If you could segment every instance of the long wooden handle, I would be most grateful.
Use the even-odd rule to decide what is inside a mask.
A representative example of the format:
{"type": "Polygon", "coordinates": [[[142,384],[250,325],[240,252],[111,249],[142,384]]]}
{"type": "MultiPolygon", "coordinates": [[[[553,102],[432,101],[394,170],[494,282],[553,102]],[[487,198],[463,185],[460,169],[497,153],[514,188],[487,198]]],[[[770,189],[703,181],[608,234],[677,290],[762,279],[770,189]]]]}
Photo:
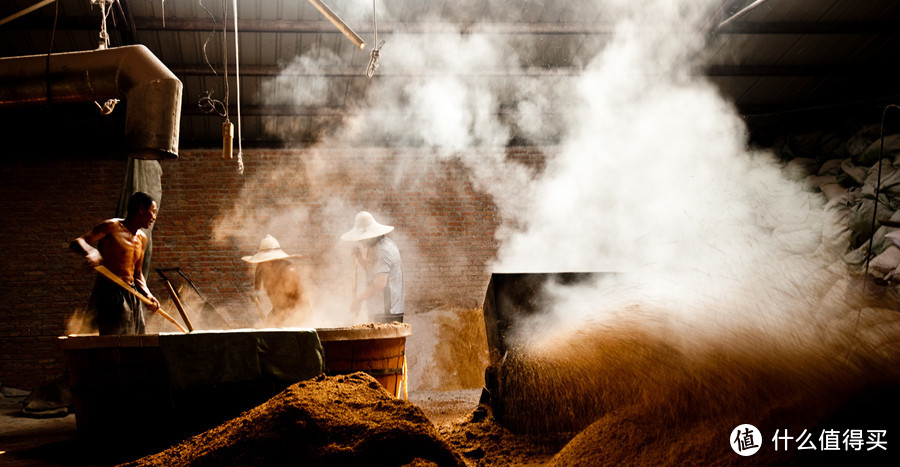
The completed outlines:
{"type": "Polygon", "coordinates": [[[165,280],[168,290],[176,307],[180,314],[189,332],[192,332],[194,329],[192,323],[189,318],[180,300],[178,295],[169,281],[165,280]]]}
{"type": "MultiPolygon", "coordinates": [[[[128,292],[136,296],[139,300],[148,305],[152,306],[153,302],[149,299],[138,292],[116,275],[104,266],[101,265],[93,268],[98,272],[121,287],[128,292]]],[[[156,312],[161,314],[164,318],[170,322],[183,332],[187,333],[188,331],[170,316],[160,308],[157,308],[156,312]]]]}
{"type": "Polygon", "coordinates": [[[358,286],[358,282],[357,273],[358,269],[357,260],[355,256],[353,259],[353,273],[352,292],[354,300],[356,297],[358,286]]]}
{"type": "Polygon", "coordinates": [[[256,296],[254,296],[253,299],[256,305],[258,311],[261,318],[261,320],[265,321],[266,317],[266,315],[263,310],[259,298],[256,296]]]}

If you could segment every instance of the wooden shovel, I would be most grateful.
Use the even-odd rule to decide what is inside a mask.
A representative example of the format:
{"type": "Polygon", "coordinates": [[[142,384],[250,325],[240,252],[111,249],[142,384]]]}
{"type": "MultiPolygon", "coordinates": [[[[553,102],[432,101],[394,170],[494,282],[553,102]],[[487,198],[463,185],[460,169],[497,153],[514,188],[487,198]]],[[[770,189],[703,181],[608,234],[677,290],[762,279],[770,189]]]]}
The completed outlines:
{"type": "MultiPolygon", "coordinates": [[[[101,265],[94,268],[97,272],[101,274],[121,287],[128,292],[136,296],[141,301],[147,305],[153,305],[152,301],[135,290],[121,279],[104,266],[101,265]]],[[[189,332],[169,315],[160,308],[155,311],[162,315],[165,319],[173,324],[182,332],[186,333],[189,332]]]]}

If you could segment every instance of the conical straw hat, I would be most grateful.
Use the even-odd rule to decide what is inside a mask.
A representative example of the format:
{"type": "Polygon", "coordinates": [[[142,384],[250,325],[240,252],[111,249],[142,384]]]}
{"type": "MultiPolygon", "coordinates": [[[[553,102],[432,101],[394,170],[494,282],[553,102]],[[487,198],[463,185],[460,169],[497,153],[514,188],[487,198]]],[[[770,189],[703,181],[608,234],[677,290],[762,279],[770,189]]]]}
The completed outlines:
{"type": "Polygon", "coordinates": [[[362,211],[355,217],[354,227],[350,230],[346,232],[341,236],[341,240],[348,241],[356,241],[379,237],[393,231],[394,227],[378,223],[370,212],[362,211]]]}
{"type": "Polygon", "coordinates": [[[279,242],[271,235],[267,235],[260,243],[259,248],[257,253],[251,256],[246,256],[242,257],[243,260],[250,263],[257,263],[279,259],[286,259],[303,257],[300,255],[289,255],[282,250],[281,250],[279,242]]]}

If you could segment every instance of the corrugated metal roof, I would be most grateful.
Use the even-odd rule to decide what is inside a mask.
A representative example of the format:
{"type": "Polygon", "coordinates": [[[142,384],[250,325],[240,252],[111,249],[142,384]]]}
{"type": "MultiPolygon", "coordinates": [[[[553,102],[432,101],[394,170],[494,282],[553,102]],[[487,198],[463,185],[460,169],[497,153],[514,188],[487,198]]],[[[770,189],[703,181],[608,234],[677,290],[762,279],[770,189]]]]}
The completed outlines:
{"type": "MultiPolygon", "coordinates": [[[[325,2],[370,44],[362,52],[339,33],[307,0],[238,0],[241,80],[242,131],[245,144],[272,144],[286,137],[308,142],[333,125],[344,124],[347,107],[359,108],[376,97],[369,95],[374,82],[364,76],[374,39],[373,18],[378,22],[379,41],[387,41],[383,54],[414,54],[414,45],[401,44],[398,38],[427,41],[433,46],[447,45],[437,67],[428,61],[408,68],[392,56],[394,67],[382,67],[373,79],[382,85],[442,73],[455,73],[498,82],[525,77],[542,77],[562,83],[604,48],[611,35],[612,19],[599,2],[570,0],[502,1],[469,0],[453,1],[382,0],[370,1],[331,0],[325,2]],[[323,75],[327,83],[322,98],[304,104],[272,98],[282,93],[299,92],[323,75]],[[474,67],[465,42],[488,30],[483,40],[490,41],[500,52],[474,67]],[[495,63],[515,56],[513,67],[495,63]]],[[[887,66],[900,58],[900,3],[893,0],[822,0],[814,2],[727,0],[710,20],[711,30],[702,69],[746,116],[792,112],[801,109],[884,102],[900,95],[898,75],[887,66]],[[750,6],[726,26],[716,29],[715,25],[750,6]]],[[[221,139],[221,117],[203,114],[196,104],[199,97],[215,89],[214,97],[224,99],[224,61],[229,61],[229,97],[233,115],[236,93],[233,55],[223,56],[223,43],[233,52],[232,17],[225,23],[223,10],[231,1],[165,0],[121,0],[108,17],[112,46],[142,43],[155,53],[184,83],[181,141],[183,146],[214,145],[221,139]]],[[[101,9],[89,1],[63,0],[0,26],[0,56],[47,54],[52,36],[54,53],[97,48],[101,9]]],[[[35,0],[11,0],[0,6],[0,19],[32,5],[35,0]]],[[[498,110],[515,108],[517,96],[498,93],[498,110]]],[[[654,27],[649,12],[646,27],[654,27]]]]}

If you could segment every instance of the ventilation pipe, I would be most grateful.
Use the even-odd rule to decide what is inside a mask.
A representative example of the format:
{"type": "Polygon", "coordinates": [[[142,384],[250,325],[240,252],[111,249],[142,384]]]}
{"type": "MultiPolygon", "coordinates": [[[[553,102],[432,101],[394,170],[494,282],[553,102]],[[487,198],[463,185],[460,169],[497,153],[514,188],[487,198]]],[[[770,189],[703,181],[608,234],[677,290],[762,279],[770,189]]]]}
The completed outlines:
{"type": "Polygon", "coordinates": [[[156,160],[177,158],[182,88],[182,82],[148,49],[141,44],[121,47],[55,54],[0,58],[0,107],[11,107],[31,105],[101,101],[115,98],[124,99],[127,104],[125,120],[125,138],[127,155],[135,159],[156,160]]]}

